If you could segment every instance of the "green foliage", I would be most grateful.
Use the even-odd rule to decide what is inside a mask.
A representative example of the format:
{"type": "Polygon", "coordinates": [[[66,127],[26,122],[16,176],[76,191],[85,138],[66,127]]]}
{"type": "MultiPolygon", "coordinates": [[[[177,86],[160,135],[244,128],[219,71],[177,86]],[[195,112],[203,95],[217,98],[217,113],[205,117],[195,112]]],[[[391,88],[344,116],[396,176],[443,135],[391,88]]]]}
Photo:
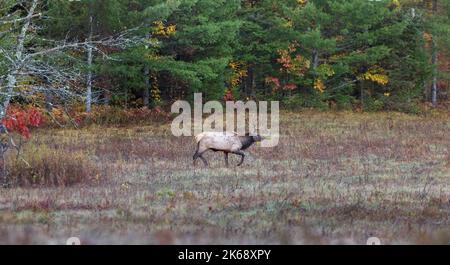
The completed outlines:
{"type": "Polygon", "coordinates": [[[292,96],[286,97],[282,100],[282,106],[285,108],[292,110],[298,110],[304,108],[315,108],[320,110],[324,110],[328,109],[328,106],[324,101],[320,95],[316,95],[312,93],[303,93],[301,94],[296,94],[292,96]]]}
{"type": "MultiPolygon", "coordinates": [[[[177,99],[192,99],[194,92],[202,92],[207,100],[222,100],[226,90],[231,89],[235,99],[256,98],[276,98],[289,108],[307,107],[347,109],[356,107],[368,110],[394,110],[409,111],[423,99],[424,89],[431,80],[435,67],[430,66],[431,42],[435,43],[441,54],[450,47],[450,4],[445,1],[438,1],[438,12],[431,12],[429,0],[418,1],[314,0],[303,1],[291,0],[171,0],[167,1],[155,0],[97,0],[69,1],[45,1],[44,9],[46,16],[36,22],[42,28],[37,33],[39,38],[29,39],[28,46],[46,46],[49,39],[85,40],[89,32],[89,17],[93,16],[94,21],[93,34],[98,38],[111,36],[133,28],[134,35],[147,38],[147,44],[128,48],[96,47],[103,52],[94,54],[94,89],[99,93],[109,92],[113,103],[130,104],[143,96],[144,91],[153,89],[159,98],[153,98],[153,105],[167,104],[177,99]],[[237,78],[230,66],[230,62],[239,62],[241,73],[237,78]],[[279,83],[279,88],[267,82],[268,78],[279,83]],[[233,77],[233,86],[228,85],[233,77]],[[424,36],[431,36],[428,41],[424,36]]],[[[83,49],[45,59],[58,61],[61,65],[86,71],[86,55],[83,49]]],[[[1,46],[6,47],[18,36],[16,32],[0,37],[1,46]]],[[[5,56],[0,52],[0,77],[6,73],[5,56]]],[[[448,80],[450,75],[440,70],[439,75],[440,80],[448,80]]],[[[6,9],[0,9],[0,16],[5,15],[6,9]]],[[[0,26],[0,32],[7,28],[6,24],[0,26]]],[[[2,1],[12,6],[15,1],[2,1]]]]}

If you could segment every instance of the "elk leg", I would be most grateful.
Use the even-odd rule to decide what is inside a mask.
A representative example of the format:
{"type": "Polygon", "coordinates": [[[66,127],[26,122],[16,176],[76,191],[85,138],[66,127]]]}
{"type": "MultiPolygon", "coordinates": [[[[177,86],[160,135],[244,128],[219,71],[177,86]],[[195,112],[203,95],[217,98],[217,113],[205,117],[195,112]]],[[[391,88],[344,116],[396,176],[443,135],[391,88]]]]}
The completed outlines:
{"type": "Polygon", "coordinates": [[[228,157],[228,152],[224,152],[225,158],[225,162],[227,168],[229,166],[228,157]]]}
{"type": "Polygon", "coordinates": [[[199,148],[198,147],[193,157],[193,162],[195,167],[196,163],[196,159],[199,158],[202,160],[205,166],[208,166],[208,164],[206,160],[202,155],[207,151],[208,151],[208,149],[201,152],[199,152],[199,148]]]}
{"type": "Polygon", "coordinates": [[[193,156],[193,163],[195,167],[196,164],[196,160],[199,156],[198,150],[196,150],[195,154],[193,156]]]}
{"type": "Polygon", "coordinates": [[[197,143],[196,151],[195,152],[193,156],[193,163],[195,167],[196,164],[196,159],[200,156],[199,151],[200,143],[197,143]]]}
{"type": "Polygon", "coordinates": [[[242,165],[242,164],[244,160],[245,154],[241,151],[237,151],[233,152],[234,154],[239,155],[241,156],[241,160],[240,161],[237,165],[238,166],[242,165]]]}
{"type": "Polygon", "coordinates": [[[203,162],[205,166],[208,166],[208,164],[206,160],[202,155],[204,153],[198,155],[200,156],[198,156],[203,162]]]}

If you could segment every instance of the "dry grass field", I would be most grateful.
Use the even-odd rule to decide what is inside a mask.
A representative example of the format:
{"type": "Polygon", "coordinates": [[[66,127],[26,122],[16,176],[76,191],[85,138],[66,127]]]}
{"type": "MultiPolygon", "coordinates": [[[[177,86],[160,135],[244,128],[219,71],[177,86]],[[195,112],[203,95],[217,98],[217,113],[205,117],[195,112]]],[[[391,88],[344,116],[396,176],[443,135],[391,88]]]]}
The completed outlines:
{"type": "MultiPolygon", "coordinates": [[[[194,144],[192,138],[171,136],[169,123],[160,123],[121,127],[92,126],[80,129],[42,129],[36,132],[24,148],[22,156],[32,167],[14,159],[12,153],[8,159],[12,181],[11,186],[0,189],[0,244],[64,244],[67,238],[73,236],[80,237],[83,244],[248,244],[364,244],[369,236],[379,237],[383,244],[424,244],[437,243],[450,244],[450,118],[446,116],[416,116],[394,113],[360,114],[347,112],[319,113],[306,111],[298,114],[283,113],[280,128],[281,136],[279,146],[272,148],[251,147],[247,152],[248,156],[241,167],[225,167],[222,154],[211,152],[205,155],[211,165],[205,169],[200,160],[195,168],[192,163],[194,144]]],[[[232,165],[238,163],[238,157],[230,156],[232,165]]]]}

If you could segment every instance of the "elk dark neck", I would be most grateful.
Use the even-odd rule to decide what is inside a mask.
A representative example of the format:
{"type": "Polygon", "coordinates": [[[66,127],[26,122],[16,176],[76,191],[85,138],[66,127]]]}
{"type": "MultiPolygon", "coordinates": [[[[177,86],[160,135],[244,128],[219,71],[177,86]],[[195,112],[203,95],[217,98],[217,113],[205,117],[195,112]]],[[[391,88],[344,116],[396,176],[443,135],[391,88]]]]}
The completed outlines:
{"type": "Polygon", "coordinates": [[[252,136],[240,136],[240,140],[242,144],[242,146],[241,150],[244,150],[251,146],[255,141],[254,140],[252,136]]]}

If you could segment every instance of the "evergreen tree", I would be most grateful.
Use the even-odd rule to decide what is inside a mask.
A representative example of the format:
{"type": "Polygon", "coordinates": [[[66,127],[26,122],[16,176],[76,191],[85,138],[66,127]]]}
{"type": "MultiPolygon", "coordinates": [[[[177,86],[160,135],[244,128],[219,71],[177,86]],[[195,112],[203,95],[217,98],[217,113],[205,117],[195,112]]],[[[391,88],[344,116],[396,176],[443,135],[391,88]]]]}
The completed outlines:
{"type": "MultiPolygon", "coordinates": [[[[86,42],[84,46],[40,58],[44,64],[58,64],[69,69],[78,70],[85,75],[83,90],[86,96],[86,111],[90,108],[91,102],[143,106],[165,105],[179,98],[192,99],[193,92],[203,92],[207,99],[223,99],[270,98],[280,100],[288,107],[321,107],[335,106],[339,108],[357,107],[368,110],[391,109],[411,112],[420,101],[424,85],[428,88],[426,93],[433,103],[437,102],[440,81],[449,79],[449,75],[439,65],[439,60],[450,49],[449,2],[436,0],[385,0],[377,1],[355,0],[228,0],[132,0],[86,0],[78,1],[38,1],[46,16],[32,22],[39,30],[35,32],[36,38],[25,40],[28,49],[50,47],[55,39],[64,39],[68,42],[86,42]],[[100,42],[88,42],[84,40],[110,38],[125,31],[137,38],[146,38],[146,43],[131,47],[108,46],[100,42]]],[[[3,22],[0,26],[0,41],[5,50],[16,42],[18,31],[9,31],[10,24],[3,22]]],[[[0,52],[0,81],[4,83],[9,70],[6,55],[0,52]]],[[[5,16],[16,5],[14,1],[5,0],[0,16],[5,16]]],[[[9,20],[20,17],[20,10],[11,12],[9,20]]]]}

